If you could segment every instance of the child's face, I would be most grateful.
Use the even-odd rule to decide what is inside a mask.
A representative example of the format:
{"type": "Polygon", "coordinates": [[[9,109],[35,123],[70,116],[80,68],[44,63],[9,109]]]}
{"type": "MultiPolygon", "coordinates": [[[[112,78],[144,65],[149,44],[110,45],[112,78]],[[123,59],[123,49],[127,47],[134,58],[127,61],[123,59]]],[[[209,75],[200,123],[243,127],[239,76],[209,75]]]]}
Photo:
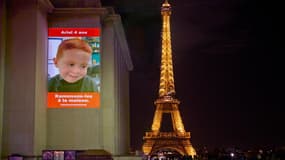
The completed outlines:
{"type": "Polygon", "coordinates": [[[54,59],[55,64],[58,69],[59,69],[60,75],[64,80],[70,83],[73,83],[83,78],[87,73],[88,63],[90,59],[90,53],[86,52],[82,50],[76,49],[70,49],[68,50],[64,50],[62,54],[64,55],[58,59],[54,59]]]}

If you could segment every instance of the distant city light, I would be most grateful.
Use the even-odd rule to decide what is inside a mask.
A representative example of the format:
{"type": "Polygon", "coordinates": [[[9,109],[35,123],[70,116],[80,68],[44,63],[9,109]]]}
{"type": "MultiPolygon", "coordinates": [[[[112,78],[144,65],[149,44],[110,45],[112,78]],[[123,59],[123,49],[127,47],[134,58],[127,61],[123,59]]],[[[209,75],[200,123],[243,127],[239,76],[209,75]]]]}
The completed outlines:
{"type": "Polygon", "coordinates": [[[234,157],[234,153],[230,153],[230,156],[233,157],[234,157]]]}

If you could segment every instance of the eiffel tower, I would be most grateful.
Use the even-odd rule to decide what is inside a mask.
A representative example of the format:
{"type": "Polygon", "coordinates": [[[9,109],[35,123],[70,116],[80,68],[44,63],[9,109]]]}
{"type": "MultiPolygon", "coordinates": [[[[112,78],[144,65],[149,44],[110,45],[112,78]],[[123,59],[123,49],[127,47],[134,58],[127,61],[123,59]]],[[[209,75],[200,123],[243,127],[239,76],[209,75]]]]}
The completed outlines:
{"type": "Polygon", "coordinates": [[[144,142],[142,149],[145,155],[151,155],[162,150],[172,150],[177,152],[182,155],[192,156],[196,155],[196,152],[192,145],[190,141],[190,132],[185,131],[181,116],[179,110],[178,106],[181,102],[175,98],[175,92],[174,79],[172,59],[171,38],[170,24],[171,6],[168,2],[168,0],[165,0],[161,8],[161,13],[163,22],[162,27],[162,35],[161,33],[162,41],[162,49],[161,62],[160,75],[159,96],[155,102],[156,108],[155,114],[153,120],[151,131],[146,133],[143,138],[144,142]],[[160,132],[161,125],[163,114],[171,114],[173,132],[160,132]]]}

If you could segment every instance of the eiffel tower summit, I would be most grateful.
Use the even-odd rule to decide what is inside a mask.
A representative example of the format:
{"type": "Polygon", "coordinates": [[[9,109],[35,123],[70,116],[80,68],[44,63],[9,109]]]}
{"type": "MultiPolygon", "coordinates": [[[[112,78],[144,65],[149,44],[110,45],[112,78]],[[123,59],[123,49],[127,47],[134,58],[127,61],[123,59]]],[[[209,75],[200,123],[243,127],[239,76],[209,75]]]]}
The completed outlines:
{"type": "Polygon", "coordinates": [[[146,132],[143,138],[144,142],[142,149],[145,155],[152,155],[162,151],[168,151],[170,150],[176,152],[181,155],[192,156],[196,155],[196,152],[192,145],[190,141],[190,132],[185,131],[181,116],[179,111],[179,107],[180,102],[175,96],[175,91],[174,78],[172,58],[171,39],[170,20],[171,10],[171,6],[168,2],[168,0],[165,0],[161,7],[162,23],[162,31],[161,35],[162,41],[162,48],[160,72],[159,96],[154,103],[156,105],[156,109],[152,125],[150,132],[146,132]],[[173,131],[164,132],[160,132],[162,120],[164,114],[169,114],[171,115],[173,131]]]}

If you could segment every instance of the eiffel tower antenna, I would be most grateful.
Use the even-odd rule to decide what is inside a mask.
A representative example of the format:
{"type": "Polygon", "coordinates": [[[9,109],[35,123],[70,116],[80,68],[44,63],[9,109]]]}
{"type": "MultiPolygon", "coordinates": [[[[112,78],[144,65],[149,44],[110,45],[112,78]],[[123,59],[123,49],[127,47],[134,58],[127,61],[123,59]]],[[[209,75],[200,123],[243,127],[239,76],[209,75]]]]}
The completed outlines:
{"type": "Polygon", "coordinates": [[[171,7],[167,0],[165,0],[161,8],[162,22],[161,43],[162,41],[161,56],[160,76],[159,91],[159,95],[157,99],[154,103],[156,105],[156,109],[152,124],[151,131],[146,133],[144,137],[143,136],[144,143],[142,148],[145,155],[151,155],[162,150],[173,150],[177,152],[182,155],[193,156],[197,154],[195,150],[190,142],[190,132],[185,131],[181,116],[179,110],[178,106],[181,102],[175,98],[176,91],[175,93],[174,77],[172,58],[171,37],[170,23],[171,7]],[[162,118],[163,114],[169,114],[170,113],[171,115],[173,131],[171,132],[160,132],[162,118]]]}

